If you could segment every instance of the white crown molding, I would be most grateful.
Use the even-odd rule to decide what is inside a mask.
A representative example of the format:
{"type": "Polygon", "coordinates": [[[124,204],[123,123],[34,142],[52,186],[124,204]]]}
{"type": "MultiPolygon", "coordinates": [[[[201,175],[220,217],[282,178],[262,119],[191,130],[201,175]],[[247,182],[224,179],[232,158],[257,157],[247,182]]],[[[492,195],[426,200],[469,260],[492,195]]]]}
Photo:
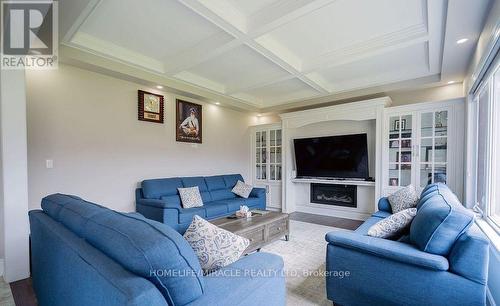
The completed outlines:
{"type": "Polygon", "coordinates": [[[200,76],[186,71],[184,71],[180,73],[175,75],[174,77],[181,80],[185,81],[189,83],[197,84],[200,86],[217,92],[223,94],[227,91],[224,85],[210,80],[206,78],[200,76]]]}
{"type": "Polygon", "coordinates": [[[393,103],[389,96],[367,100],[324,107],[313,109],[280,114],[284,128],[299,128],[314,123],[335,120],[367,120],[376,118],[377,114],[377,109],[387,107],[393,103]]]}
{"type": "Polygon", "coordinates": [[[83,24],[87,19],[95,10],[100,4],[103,0],[89,0],[85,8],[79,15],[64,35],[62,39],[61,43],[69,43],[73,38],[83,24]]]}
{"type": "Polygon", "coordinates": [[[165,71],[163,63],[154,59],[113,44],[82,32],[78,32],[73,37],[70,43],[64,43],[66,45],[88,51],[93,53],[98,54],[124,62],[128,63],[137,67],[142,67],[158,73],[164,73],[165,71]]]}

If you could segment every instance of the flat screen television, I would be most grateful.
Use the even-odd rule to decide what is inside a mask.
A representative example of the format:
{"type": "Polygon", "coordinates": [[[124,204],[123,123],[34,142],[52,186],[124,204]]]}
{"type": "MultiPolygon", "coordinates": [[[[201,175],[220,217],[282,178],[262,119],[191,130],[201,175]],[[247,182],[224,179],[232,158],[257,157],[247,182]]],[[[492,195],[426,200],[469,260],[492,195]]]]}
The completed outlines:
{"type": "Polygon", "coordinates": [[[320,178],[343,179],[367,179],[369,175],[368,161],[367,134],[356,134],[350,135],[294,139],[294,146],[297,178],[320,178]]]}

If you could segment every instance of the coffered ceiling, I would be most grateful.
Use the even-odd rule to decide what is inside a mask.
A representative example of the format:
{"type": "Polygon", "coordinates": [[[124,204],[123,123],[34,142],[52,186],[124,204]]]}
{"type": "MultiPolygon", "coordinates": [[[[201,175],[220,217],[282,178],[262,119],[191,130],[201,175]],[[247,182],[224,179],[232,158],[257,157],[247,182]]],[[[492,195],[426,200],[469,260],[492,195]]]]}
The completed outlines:
{"type": "MultiPolygon", "coordinates": [[[[260,109],[377,86],[438,75],[442,80],[445,35],[447,31],[448,1],[442,0],[201,0],[90,0],[68,28],[62,44],[124,63],[167,78],[181,81],[260,109]]],[[[474,0],[479,6],[479,10],[466,13],[476,16],[474,23],[480,23],[489,0],[474,0]]],[[[471,54],[459,56],[452,49],[453,60],[448,65],[460,64],[465,68],[471,54]]],[[[452,70],[458,78],[463,77],[466,68],[452,70]]],[[[461,35],[453,24],[454,35],[461,35]]]]}

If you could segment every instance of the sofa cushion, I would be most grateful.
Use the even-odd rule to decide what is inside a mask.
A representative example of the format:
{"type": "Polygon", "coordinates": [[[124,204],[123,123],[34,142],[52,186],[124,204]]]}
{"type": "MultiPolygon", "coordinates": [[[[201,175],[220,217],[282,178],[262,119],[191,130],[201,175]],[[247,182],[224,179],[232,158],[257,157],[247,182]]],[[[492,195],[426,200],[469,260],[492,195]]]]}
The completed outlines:
{"type": "Polygon", "coordinates": [[[183,187],[182,179],[178,178],[166,178],[162,179],[158,179],[144,180],[141,185],[144,197],[150,199],[160,199],[162,196],[177,195],[178,193],[177,189],[183,187]]]}
{"type": "Polygon", "coordinates": [[[228,199],[233,199],[237,197],[231,190],[232,189],[221,189],[219,190],[215,190],[210,192],[212,200],[215,201],[223,200],[228,199]]]}
{"type": "Polygon", "coordinates": [[[473,223],[474,215],[462,206],[458,199],[445,184],[436,184],[436,194],[433,195],[420,206],[410,228],[410,241],[414,244],[421,250],[430,253],[447,256],[455,242],[463,232],[465,232],[473,223]]]}
{"type": "Polygon", "coordinates": [[[410,185],[402,188],[387,197],[390,204],[392,213],[397,213],[408,208],[412,208],[416,206],[419,199],[414,186],[410,185]]]}
{"type": "Polygon", "coordinates": [[[236,184],[231,191],[235,194],[243,198],[248,198],[250,194],[253,189],[253,186],[245,183],[239,180],[238,180],[236,184]]]}
{"type": "Polygon", "coordinates": [[[194,250],[197,255],[200,262],[201,266],[205,272],[210,272],[230,264],[238,260],[250,243],[248,239],[237,235],[214,225],[198,216],[195,216],[191,224],[184,234],[184,237],[194,250]]]}
{"type": "Polygon", "coordinates": [[[204,192],[208,191],[208,188],[205,181],[204,177],[182,177],[181,180],[183,184],[184,188],[193,187],[197,186],[198,187],[200,192],[204,192]]]}
{"type": "Polygon", "coordinates": [[[84,238],[107,255],[119,263],[128,270],[149,280],[160,290],[169,305],[184,305],[198,298],[203,294],[204,284],[200,266],[195,254],[189,245],[180,234],[168,226],[155,221],[123,214],[110,210],[87,221],[84,238]],[[177,273],[183,277],[171,277],[169,273],[177,273]]]}
{"type": "Polygon", "coordinates": [[[409,227],[411,223],[417,212],[417,208],[409,208],[404,210],[387,217],[378,222],[369,229],[367,234],[372,237],[385,238],[399,238],[409,227]]]}
{"type": "Polygon", "coordinates": [[[42,200],[42,209],[55,220],[58,221],[79,236],[82,237],[85,225],[88,219],[93,217],[100,213],[107,211],[108,209],[94,203],[88,202],[76,196],[60,194],[54,194],[44,197],[42,200]]]}
{"type": "Polygon", "coordinates": [[[222,176],[218,175],[220,176],[215,176],[205,177],[205,181],[208,189],[210,191],[225,189],[226,189],[226,184],[225,184],[223,176],[222,176]]]}
{"type": "Polygon", "coordinates": [[[240,181],[244,182],[244,181],[243,177],[239,174],[232,174],[228,175],[224,175],[223,178],[227,189],[231,189],[235,186],[238,181],[240,181]]]}
{"type": "Polygon", "coordinates": [[[431,184],[427,186],[426,186],[422,192],[419,200],[416,207],[418,209],[429,199],[433,196],[437,194],[438,194],[438,188],[437,184],[431,184]]]}
{"type": "Polygon", "coordinates": [[[181,199],[182,207],[184,208],[188,208],[199,207],[203,206],[203,201],[200,194],[199,190],[197,186],[193,187],[183,188],[178,188],[178,191],[181,199]]]}
{"type": "Polygon", "coordinates": [[[208,202],[210,203],[205,203],[204,208],[206,212],[206,217],[209,218],[213,218],[215,217],[224,215],[228,213],[228,208],[227,204],[223,203],[213,202],[208,202]]]}
{"type": "Polygon", "coordinates": [[[77,201],[82,199],[78,197],[72,195],[58,194],[54,194],[44,197],[41,202],[41,206],[44,212],[54,219],[59,221],[59,215],[62,209],[67,203],[77,201]]]}

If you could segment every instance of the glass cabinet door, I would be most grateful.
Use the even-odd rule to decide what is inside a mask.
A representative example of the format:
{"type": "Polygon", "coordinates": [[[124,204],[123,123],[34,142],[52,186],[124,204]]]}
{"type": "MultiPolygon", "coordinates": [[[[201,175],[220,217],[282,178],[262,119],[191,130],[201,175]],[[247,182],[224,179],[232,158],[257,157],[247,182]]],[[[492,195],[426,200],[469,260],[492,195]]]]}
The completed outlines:
{"type": "Polygon", "coordinates": [[[255,168],[256,166],[255,178],[258,180],[281,181],[282,175],[282,129],[269,129],[271,130],[257,131],[255,135],[256,136],[255,149],[256,154],[255,159],[255,168]]]}
{"type": "Polygon", "coordinates": [[[423,188],[429,184],[438,182],[447,183],[447,177],[448,129],[448,111],[444,110],[443,111],[429,112],[422,113],[420,117],[419,170],[419,186],[423,188]]]}
{"type": "Polygon", "coordinates": [[[277,181],[281,180],[281,156],[282,144],[281,129],[276,130],[269,130],[270,136],[270,162],[269,160],[270,168],[270,180],[277,181]]]}
{"type": "Polygon", "coordinates": [[[255,178],[258,180],[267,180],[267,131],[257,131],[256,134],[256,142],[255,146],[256,158],[255,160],[256,166],[255,178]]]}
{"type": "Polygon", "coordinates": [[[387,184],[392,187],[405,186],[412,184],[412,177],[413,147],[412,121],[413,117],[411,114],[405,115],[391,116],[389,119],[389,140],[388,147],[389,157],[388,180],[387,184]]]}

